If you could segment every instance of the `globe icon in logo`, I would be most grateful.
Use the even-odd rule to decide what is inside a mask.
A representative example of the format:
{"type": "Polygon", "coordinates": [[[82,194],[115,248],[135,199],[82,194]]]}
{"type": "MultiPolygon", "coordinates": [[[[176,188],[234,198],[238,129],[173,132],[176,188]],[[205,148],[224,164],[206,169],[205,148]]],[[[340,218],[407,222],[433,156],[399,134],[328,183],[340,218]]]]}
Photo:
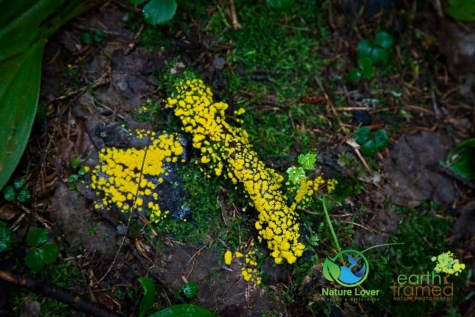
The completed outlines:
{"type": "Polygon", "coordinates": [[[367,278],[369,271],[369,264],[365,256],[361,252],[353,250],[342,250],[333,258],[327,257],[324,262],[323,269],[323,273],[325,278],[330,281],[336,282],[341,285],[347,287],[354,287],[360,285],[367,278]],[[344,261],[345,265],[340,265],[336,263],[342,263],[341,259],[344,261]]]}

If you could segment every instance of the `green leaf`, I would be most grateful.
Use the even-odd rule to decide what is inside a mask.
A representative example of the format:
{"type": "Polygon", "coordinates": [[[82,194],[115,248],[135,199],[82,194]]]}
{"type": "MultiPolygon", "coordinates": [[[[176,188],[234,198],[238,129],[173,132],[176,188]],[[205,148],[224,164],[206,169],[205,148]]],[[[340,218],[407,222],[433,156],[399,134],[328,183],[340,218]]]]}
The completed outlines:
{"type": "Polygon", "coordinates": [[[359,68],[363,70],[365,69],[373,66],[373,64],[372,60],[368,57],[363,57],[358,59],[358,64],[359,68]]]}
{"type": "Polygon", "coordinates": [[[464,141],[458,144],[454,149],[450,151],[447,157],[447,162],[449,170],[460,176],[469,180],[475,180],[475,138],[464,141]]]}
{"type": "Polygon", "coordinates": [[[34,272],[37,272],[41,270],[45,265],[44,261],[42,259],[42,255],[43,251],[40,249],[35,249],[37,248],[34,249],[29,251],[26,256],[25,260],[25,264],[34,272]]]}
{"type": "Polygon", "coordinates": [[[2,191],[4,198],[7,201],[13,201],[16,197],[16,192],[12,185],[8,185],[4,187],[2,191]]]}
{"type": "Polygon", "coordinates": [[[18,192],[25,184],[27,182],[23,179],[17,179],[13,181],[13,186],[18,192]]]}
{"type": "Polygon", "coordinates": [[[296,167],[295,166],[288,168],[287,171],[286,171],[289,176],[289,180],[290,179],[292,183],[297,184],[301,178],[305,178],[306,177],[305,170],[301,167],[296,167]]]}
{"type": "Polygon", "coordinates": [[[358,64],[360,68],[362,71],[362,77],[366,78],[367,79],[372,78],[374,73],[375,69],[373,65],[373,61],[369,58],[367,57],[363,57],[358,60],[358,64]]]}
{"type": "Polygon", "coordinates": [[[172,306],[149,316],[150,317],[218,317],[210,311],[200,306],[189,304],[181,304],[172,306]]]}
{"type": "Polygon", "coordinates": [[[186,297],[190,299],[193,299],[198,294],[199,290],[198,286],[196,282],[190,282],[181,287],[181,290],[186,297]]]}
{"type": "Polygon", "coordinates": [[[371,133],[370,129],[366,126],[363,126],[359,128],[354,135],[354,138],[357,143],[361,145],[370,138],[371,133]]]}
{"type": "Polygon", "coordinates": [[[84,166],[82,167],[78,170],[78,175],[80,176],[84,176],[86,173],[86,167],[84,166]]]}
{"type": "Polygon", "coordinates": [[[353,68],[352,68],[349,73],[349,80],[353,82],[355,82],[359,81],[362,77],[362,73],[359,69],[353,68]]]}
{"type": "Polygon", "coordinates": [[[143,8],[143,13],[146,21],[151,24],[154,25],[164,24],[171,20],[175,14],[177,6],[176,0],[152,0],[146,4],[143,8]]]}
{"type": "Polygon", "coordinates": [[[39,44],[42,40],[37,42],[41,24],[64,3],[64,0],[24,0],[20,1],[10,0],[2,0],[2,14],[0,18],[0,40],[2,44],[0,47],[0,65],[4,62],[14,57],[31,51],[33,43],[39,44]]]}
{"type": "Polygon", "coordinates": [[[298,159],[298,163],[301,164],[304,169],[309,170],[313,170],[315,169],[314,165],[316,161],[316,154],[309,153],[307,154],[303,154],[299,155],[298,159]]]}
{"type": "Polygon", "coordinates": [[[376,155],[378,151],[378,149],[373,139],[369,139],[361,145],[360,150],[361,154],[365,156],[371,157],[376,155]]]}
{"type": "Polygon", "coordinates": [[[31,196],[29,189],[26,187],[22,188],[24,189],[19,190],[21,191],[17,194],[17,201],[22,203],[28,200],[31,196]]]}
{"type": "Polygon", "coordinates": [[[340,267],[335,263],[333,259],[327,257],[324,262],[323,269],[323,274],[325,278],[329,281],[336,281],[340,275],[340,267]]]}
{"type": "Polygon", "coordinates": [[[0,63],[0,112],[2,115],[2,124],[0,128],[0,139],[4,142],[2,151],[0,151],[0,188],[4,186],[13,172],[21,157],[26,146],[34,120],[36,111],[40,85],[41,65],[41,60],[44,44],[43,42],[38,42],[28,51],[0,63]]]}
{"type": "Polygon", "coordinates": [[[372,51],[370,57],[373,62],[374,65],[380,66],[384,65],[388,62],[389,58],[389,53],[384,49],[377,47],[375,47],[372,51]]]}
{"type": "Polygon", "coordinates": [[[101,42],[103,39],[104,31],[102,30],[97,30],[94,35],[94,41],[97,42],[101,42]]]}
{"type": "Polygon", "coordinates": [[[287,9],[291,7],[294,3],[294,0],[267,0],[267,3],[272,7],[276,9],[287,9]]]}
{"type": "Polygon", "coordinates": [[[68,182],[76,182],[79,178],[80,177],[76,174],[71,174],[73,175],[70,175],[67,181],[68,182]]]}
{"type": "Polygon", "coordinates": [[[371,67],[368,67],[363,70],[363,74],[362,74],[365,79],[369,79],[373,77],[375,69],[374,66],[369,66],[371,67]]]}
{"type": "Polygon", "coordinates": [[[387,132],[383,129],[382,129],[375,131],[373,138],[374,138],[374,142],[377,148],[377,150],[380,150],[388,146],[389,144],[389,140],[387,132]]]}
{"type": "Polygon", "coordinates": [[[53,263],[56,259],[59,253],[58,249],[58,245],[56,243],[52,242],[53,243],[47,244],[39,248],[39,250],[41,250],[42,259],[45,264],[49,264],[53,263]]]}
{"type": "Polygon", "coordinates": [[[467,1],[468,0],[451,0],[448,7],[446,11],[448,15],[455,19],[462,21],[470,22],[471,21],[475,21],[475,1],[471,0],[467,1]]]}
{"type": "Polygon", "coordinates": [[[37,247],[47,242],[48,240],[48,236],[44,228],[39,228],[35,230],[28,233],[27,238],[26,237],[27,244],[31,247],[37,247]]]}
{"type": "Polygon", "coordinates": [[[80,157],[76,157],[71,163],[71,167],[74,169],[76,169],[78,165],[80,162],[80,157]]]}
{"type": "Polygon", "coordinates": [[[375,37],[375,43],[381,47],[385,49],[388,49],[392,47],[394,42],[393,37],[388,33],[384,31],[381,31],[377,33],[375,37]]]}
{"type": "Polygon", "coordinates": [[[155,296],[156,288],[154,283],[152,279],[150,278],[139,278],[139,281],[143,288],[144,292],[144,296],[141,301],[140,304],[140,314],[139,312],[140,317],[143,317],[148,310],[152,307],[155,300],[155,296]]]}
{"type": "Polygon", "coordinates": [[[13,239],[12,236],[11,232],[8,228],[4,226],[0,226],[0,252],[2,252],[8,249],[11,245],[13,239]]]}
{"type": "Polygon", "coordinates": [[[357,54],[359,58],[363,58],[366,57],[371,58],[372,53],[374,46],[372,42],[370,40],[366,39],[361,41],[360,41],[357,46],[357,54]]]}
{"type": "Polygon", "coordinates": [[[83,32],[81,35],[81,41],[86,44],[90,44],[92,42],[92,38],[91,34],[87,32],[83,32]]]}
{"type": "Polygon", "coordinates": [[[41,69],[41,60],[46,39],[58,29],[61,25],[90,7],[92,0],[23,0],[19,1],[9,0],[1,0],[2,12],[0,19],[0,68],[0,112],[2,116],[2,124],[0,128],[0,140],[2,140],[2,151],[0,151],[0,189],[5,185],[16,167],[26,146],[35,116],[39,92],[41,69]],[[54,14],[54,16],[45,23],[46,19],[54,14]]]}

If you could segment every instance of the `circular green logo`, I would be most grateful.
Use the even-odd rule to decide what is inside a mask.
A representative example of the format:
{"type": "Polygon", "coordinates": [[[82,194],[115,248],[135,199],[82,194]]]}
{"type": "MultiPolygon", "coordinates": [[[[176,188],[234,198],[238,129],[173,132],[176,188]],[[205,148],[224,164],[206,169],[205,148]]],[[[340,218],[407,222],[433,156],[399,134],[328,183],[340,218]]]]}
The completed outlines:
{"type": "Polygon", "coordinates": [[[365,281],[369,272],[369,263],[365,256],[361,252],[354,250],[342,250],[333,258],[327,257],[324,262],[323,269],[323,273],[325,278],[330,281],[336,282],[341,285],[347,287],[354,287],[359,285],[365,281]],[[339,265],[336,263],[340,258],[344,258],[345,265],[339,265]]]}

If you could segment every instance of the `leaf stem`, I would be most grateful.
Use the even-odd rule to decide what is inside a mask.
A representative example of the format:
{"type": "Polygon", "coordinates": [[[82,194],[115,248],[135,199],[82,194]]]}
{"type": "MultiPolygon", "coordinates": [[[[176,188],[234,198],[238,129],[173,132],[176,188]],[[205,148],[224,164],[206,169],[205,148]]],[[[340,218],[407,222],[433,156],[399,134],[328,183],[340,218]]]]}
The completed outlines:
{"type": "MultiPolygon", "coordinates": [[[[324,210],[324,211],[328,225],[329,227],[334,240],[335,245],[338,251],[338,253],[341,252],[341,249],[339,245],[338,240],[333,227],[331,221],[327,208],[325,201],[325,199],[324,197],[321,199],[324,210]]],[[[342,256],[340,254],[340,259],[344,264],[344,260],[342,256]]]]}

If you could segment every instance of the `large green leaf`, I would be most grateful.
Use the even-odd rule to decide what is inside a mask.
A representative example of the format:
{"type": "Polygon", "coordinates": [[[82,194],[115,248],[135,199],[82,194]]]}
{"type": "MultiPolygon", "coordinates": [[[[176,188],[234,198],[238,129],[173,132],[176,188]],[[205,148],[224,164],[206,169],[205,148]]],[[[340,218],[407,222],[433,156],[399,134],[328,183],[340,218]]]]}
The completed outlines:
{"type": "MultiPolygon", "coordinates": [[[[54,12],[61,6],[64,0],[2,0],[2,13],[0,17],[0,40],[2,44],[0,46],[0,62],[4,61],[16,55],[25,53],[31,49],[31,45],[39,40],[38,35],[40,31],[40,25],[54,12]]],[[[4,69],[0,65],[0,69],[4,69]]]]}
{"type": "Polygon", "coordinates": [[[155,300],[155,296],[156,288],[154,283],[152,279],[150,278],[139,278],[139,281],[142,286],[144,290],[144,296],[141,301],[140,304],[140,314],[139,312],[140,317],[143,317],[148,310],[152,307],[155,300]]]}
{"type": "Polygon", "coordinates": [[[464,141],[460,143],[452,150],[448,154],[446,162],[450,170],[460,176],[469,180],[475,180],[475,137],[464,141]]]}
{"type": "Polygon", "coordinates": [[[8,59],[0,63],[0,112],[1,118],[0,135],[3,145],[3,149],[0,153],[0,188],[2,188],[8,180],[16,167],[22,155],[27,143],[35,116],[39,93],[41,70],[41,60],[44,46],[44,42],[37,42],[30,49],[25,52],[8,59]]]}
{"type": "Polygon", "coordinates": [[[158,312],[148,317],[217,317],[213,313],[206,309],[200,306],[189,304],[179,304],[165,309],[158,312]]]}
{"type": "Polygon", "coordinates": [[[0,140],[2,140],[2,151],[0,151],[0,190],[5,185],[16,167],[26,146],[31,130],[36,111],[40,86],[41,60],[46,39],[51,35],[62,25],[76,15],[99,3],[99,0],[74,0],[66,2],[62,0],[0,0],[1,5],[0,24],[0,119],[0,140]]]}

